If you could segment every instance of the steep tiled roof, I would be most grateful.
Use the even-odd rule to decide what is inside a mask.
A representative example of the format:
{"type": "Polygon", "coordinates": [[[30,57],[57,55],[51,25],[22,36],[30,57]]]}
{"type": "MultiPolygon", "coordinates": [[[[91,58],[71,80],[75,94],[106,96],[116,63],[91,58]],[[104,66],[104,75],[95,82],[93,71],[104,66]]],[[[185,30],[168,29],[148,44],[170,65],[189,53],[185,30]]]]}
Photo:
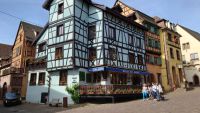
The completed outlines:
{"type": "Polygon", "coordinates": [[[35,32],[41,33],[40,32],[42,31],[42,27],[35,25],[29,24],[31,23],[21,22],[22,27],[23,26],[26,38],[26,40],[34,41],[36,37],[35,36],[35,32]]]}
{"type": "Polygon", "coordinates": [[[26,40],[33,42],[35,40],[36,36],[35,37],[35,32],[38,32],[38,34],[42,31],[42,27],[35,25],[22,21],[21,21],[19,26],[18,29],[15,39],[13,46],[14,47],[18,34],[21,26],[23,27],[24,32],[26,40]]]}
{"type": "Polygon", "coordinates": [[[44,27],[40,33],[35,39],[32,44],[33,44],[33,45],[37,43],[37,42],[47,29],[49,25],[49,23],[47,23],[44,27]]]}
{"type": "Polygon", "coordinates": [[[182,28],[191,35],[195,38],[200,41],[200,33],[197,32],[183,26],[179,25],[181,28],[182,28]]]}
{"type": "Polygon", "coordinates": [[[0,58],[6,58],[10,56],[12,51],[12,46],[10,45],[0,43],[0,58]]]}
{"type": "Polygon", "coordinates": [[[155,18],[153,18],[150,16],[149,16],[142,12],[138,10],[136,10],[136,13],[142,18],[146,21],[147,21],[153,24],[157,25],[154,19],[155,18]]]}

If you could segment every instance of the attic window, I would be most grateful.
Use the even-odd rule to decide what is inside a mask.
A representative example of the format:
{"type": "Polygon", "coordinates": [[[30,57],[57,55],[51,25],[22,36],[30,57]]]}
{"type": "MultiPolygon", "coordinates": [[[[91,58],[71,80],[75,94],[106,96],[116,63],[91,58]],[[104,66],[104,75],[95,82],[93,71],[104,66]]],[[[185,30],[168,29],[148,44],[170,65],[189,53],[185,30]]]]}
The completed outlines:
{"type": "Polygon", "coordinates": [[[58,14],[62,14],[64,11],[64,3],[62,3],[58,5],[58,14]]]}

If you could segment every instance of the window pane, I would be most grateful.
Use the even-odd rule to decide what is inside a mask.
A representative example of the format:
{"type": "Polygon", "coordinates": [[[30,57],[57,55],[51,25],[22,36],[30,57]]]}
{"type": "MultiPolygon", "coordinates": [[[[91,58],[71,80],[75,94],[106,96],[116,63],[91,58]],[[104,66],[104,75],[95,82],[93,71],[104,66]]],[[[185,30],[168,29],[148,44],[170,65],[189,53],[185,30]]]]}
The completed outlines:
{"type": "Polygon", "coordinates": [[[58,5],[58,14],[62,14],[64,11],[64,3],[62,3],[58,5]]]}
{"type": "Polygon", "coordinates": [[[89,32],[89,39],[95,39],[96,37],[96,25],[92,25],[94,26],[89,26],[88,30],[89,32]]]}
{"type": "Polygon", "coordinates": [[[36,73],[32,73],[30,77],[30,84],[28,85],[36,85],[36,78],[37,74],[36,73]]]}
{"type": "Polygon", "coordinates": [[[38,84],[40,85],[44,85],[45,83],[45,73],[39,73],[39,79],[38,84]]]}
{"type": "Polygon", "coordinates": [[[66,85],[67,83],[67,71],[60,71],[60,76],[59,85],[66,85]]]}
{"type": "Polygon", "coordinates": [[[64,34],[64,25],[62,24],[63,25],[59,25],[57,28],[57,36],[60,36],[64,34]]]}

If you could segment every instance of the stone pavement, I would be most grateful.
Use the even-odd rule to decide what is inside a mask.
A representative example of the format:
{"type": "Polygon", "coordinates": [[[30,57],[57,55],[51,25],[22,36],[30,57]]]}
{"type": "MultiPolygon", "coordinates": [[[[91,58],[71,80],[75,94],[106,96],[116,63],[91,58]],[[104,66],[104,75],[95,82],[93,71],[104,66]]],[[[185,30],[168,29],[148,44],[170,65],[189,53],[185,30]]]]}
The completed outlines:
{"type": "Polygon", "coordinates": [[[88,104],[80,105],[84,107],[73,108],[73,109],[69,108],[65,109],[61,107],[48,107],[47,105],[29,104],[23,104],[18,106],[8,107],[4,107],[1,103],[0,106],[0,113],[200,113],[200,96],[199,98],[200,92],[200,88],[194,88],[196,89],[190,91],[186,91],[182,89],[178,89],[174,92],[170,93],[165,96],[167,99],[166,101],[162,101],[158,102],[153,100],[144,101],[140,100],[135,100],[127,102],[118,103],[114,104],[108,103],[110,104],[88,104]]]}
{"type": "Polygon", "coordinates": [[[95,105],[91,105],[79,108],[63,111],[57,113],[200,113],[200,96],[199,98],[200,92],[200,88],[195,88],[194,90],[188,91],[186,93],[186,91],[182,89],[178,89],[174,92],[170,93],[165,96],[167,99],[166,101],[162,101],[158,102],[154,100],[143,101],[141,100],[127,102],[114,104],[107,104],[95,105]]]}

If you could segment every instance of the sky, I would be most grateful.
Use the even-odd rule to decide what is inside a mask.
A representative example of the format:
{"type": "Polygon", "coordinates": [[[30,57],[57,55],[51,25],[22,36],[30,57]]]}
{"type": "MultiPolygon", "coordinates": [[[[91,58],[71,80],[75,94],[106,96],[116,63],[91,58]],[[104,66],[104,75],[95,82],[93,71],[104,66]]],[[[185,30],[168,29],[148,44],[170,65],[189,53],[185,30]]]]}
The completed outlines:
{"type": "MultiPolygon", "coordinates": [[[[44,26],[48,21],[48,11],[42,8],[42,4],[43,4],[45,0],[0,0],[0,43],[3,43],[12,45],[14,42],[19,25],[20,21],[23,20],[27,22],[41,26],[44,26]],[[7,13],[12,15],[13,16],[9,16],[2,13],[2,12],[7,13]]],[[[120,0],[132,7],[143,12],[144,13],[150,16],[159,16],[159,17],[167,19],[176,24],[177,23],[189,28],[198,32],[200,32],[200,9],[199,4],[200,6],[200,0],[120,0]]],[[[109,7],[112,7],[115,2],[115,0],[92,0],[95,2],[105,5],[109,7]]]]}

